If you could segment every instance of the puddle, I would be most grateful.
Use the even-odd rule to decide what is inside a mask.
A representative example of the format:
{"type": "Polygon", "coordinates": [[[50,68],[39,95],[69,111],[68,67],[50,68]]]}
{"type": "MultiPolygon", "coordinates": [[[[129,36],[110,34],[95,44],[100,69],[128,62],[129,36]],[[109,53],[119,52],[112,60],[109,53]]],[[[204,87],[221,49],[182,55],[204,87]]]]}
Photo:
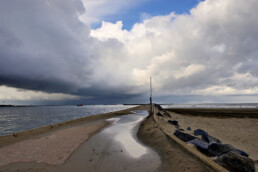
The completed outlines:
{"type": "Polygon", "coordinates": [[[132,111],[136,114],[113,118],[109,119],[109,121],[114,121],[112,125],[103,131],[103,133],[114,136],[114,140],[121,144],[123,148],[128,154],[134,158],[138,158],[142,156],[147,153],[147,148],[141,144],[138,140],[136,136],[136,133],[138,129],[140,123],[144,118],[148,116],[148,112],[146,111],[132,111]]]}
{"type": "Polygon", "coordinates": [[[79,147],[68,159],[64,164],[54,169],[54,171],[85,171],[86,168],[88,172],[89,171],[158,171],[159,166],[161,165],[161,161],[159,155],[150,148],[145,146],[138,140],[137,136],[137,132],[141,122],[149,113],[146,111],[134,111],[134,114],[131,114],[109,119],[112,123],[111,125],[92,137],[86,142],[79,147]]]}

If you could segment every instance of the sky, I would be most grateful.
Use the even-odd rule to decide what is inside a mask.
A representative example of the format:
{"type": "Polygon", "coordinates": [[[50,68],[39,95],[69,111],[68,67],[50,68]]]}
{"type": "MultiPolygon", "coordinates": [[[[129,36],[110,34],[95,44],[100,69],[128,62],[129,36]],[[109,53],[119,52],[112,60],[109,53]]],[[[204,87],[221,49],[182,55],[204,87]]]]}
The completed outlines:
{"type": "Polygon", "coordinates": [[[149,99],[149,79],[152,75],[153,87],[153,100],[158,103],[257,103],[258,97],[258,10],[258,0],[252,0],[159,0],[54,0],[1,0],[0,5],[0,104],[75,104],[79,103],[92,104],[147,103],[149,99]]]}

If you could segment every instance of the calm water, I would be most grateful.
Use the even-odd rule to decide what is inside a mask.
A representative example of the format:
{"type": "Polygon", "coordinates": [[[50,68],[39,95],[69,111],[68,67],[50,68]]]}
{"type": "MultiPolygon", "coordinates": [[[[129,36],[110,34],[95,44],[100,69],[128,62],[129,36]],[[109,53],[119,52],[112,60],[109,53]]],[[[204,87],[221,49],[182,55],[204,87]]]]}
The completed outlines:
{"type": "Polygon", "coordinates": [[[164,108],[258,108],[258,103],[249,103],[245,104],[244,103],[240,104],[174,104],[160,105],[164,108]]]}
{"type": "Polygon", "coordinates": [[[134,107],[129,105],[86,105],[81,107],[73,106],[48,106],[26,107],[4,107],[0,108],[0,136],[9,134],[21,131],[39,127],[52,124],[66,121],[83,117],[104,113],[116,111],[134,107]]]}
{"type": "Polygon", "coordinates": [[[133,111],[134,114],[120,116],[113,118],[107,120],[112,122],[112,124],[93,136],[86,142],[84,143],[76,150],[73,153],[66,161],[63,165],[58,166],[52,171],[62,171],[66,172],[73,171],[138,171],[149,171],[149,172],[157,170],[161,164],[160,156],[150,148],[145,146],[138,140],[137,133],[139,127],[142,120],[148,115],[148,111],[133,111]]]}

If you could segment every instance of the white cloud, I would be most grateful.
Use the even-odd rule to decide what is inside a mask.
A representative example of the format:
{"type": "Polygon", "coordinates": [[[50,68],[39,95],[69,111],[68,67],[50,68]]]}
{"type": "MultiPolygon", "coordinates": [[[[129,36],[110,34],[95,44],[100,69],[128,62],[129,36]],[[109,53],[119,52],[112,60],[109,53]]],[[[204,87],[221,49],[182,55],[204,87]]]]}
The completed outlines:
{"type": "MultiPolygon", "coordinates": [[[[147,19],[140,23],[136,23],[130,31],[122,30],[122,22],[112,23],[104,22],[101,28],[92,31],[92,36],[100,40],[108,42],[111,39],[115,39],[122,43],[123,54],[120,55],[120,59],[126,59],[118,65],[121,70],[126,70],[125,77],[130,78],[134,85],[138,86],[138,90],[143,91],[139,87],[147,89],[149,76],[153,76],[155,88],[158,94],[205,94],[217,95],[238,94],[258,94],[256,85],[258,85],[258,71],[256,66],[249,63],[253,63],[257,64],[258,48],[258,23],[256,19],[258,15],[257,9],[258,1],[252,0],[247,2],[243,0],[207,0],[199,3],[196,8],[192,9],[189,15],[176,15],[172,13],[166,16],[156,16],[147,19]],[[246,75],[249,72],[248,79],[236,80],[236,76],[246,75]]],[[[116,50],[110,54],[109,59],[116,61],[119,55],[116,50]]],[[[120,74],[121,71],[117,70],[113,75],[120,74]]]]}
{"type": "Polygon", "coordinates": [[[205,68],[205,66],[204,65],[192,64],[188,66],[180,69],[174,74],[174,77],[177,79],[190,77],[190,76],[200,72],[204,70],[205,68]]]}
{"type": "Polygon", "coordinates": [[[206,0],[199,3],[189,14],[177,15],[173,13],[163,16],[146,17],[141,23],[135,23],[131,30],[122,30],[122,20],[115,23],[103,22],[101,27],[92,31],[87,23],[98,22],[107,15],[120,13],[126,7],[132,7],[139,2],[134,0],[127,1],[93,0],[83,0],[86,10],[84,14],[83,4],[78,0],[63,1],[59,0],[45,0],[39,1],[27,0],[17,1],[0,1],[0,84],[20,88],[52,93],[61,93],[67,95],[121,97],[131,96],[147,93],[149,88],[149,77],[152,76],[155,95],[217,95],[240,94],[249,95],[258,94],[257,86],[258,82],[258,21],[258,0],[206,0]],[[85,22],[80,22],[79,18],[85,22]]]}
{"type": "MultiPolygon", "coordinates": [[[[69,100],[78,99],[81,97],[72,95],[59,93],[51,93],[53,94],[43,92],[41,91],[35,91],[27,90],[12,88],[13,87],[0,86],[0,100],[3,101],[7,102],[11,100],[35,100],[69,100]]],[[[0,102],[1,105],[3,103],[1,102],[0,102]]]]}
{"type": "Polygon", "coordinates": [[[248,95],[253,95],[258,93],[258,87],[255,87],[251,89],[244,89],[238,90],[232,87],[227,86],[215,85],[217,86],[212,86],[205,89],[200,90],[196,90],[197,95],[198,94],[211,95],[246,95],[250,94],[248,95]]]}
{"type": "Polygon", "coordinates": [[[102,41],[106,41],[108,39],[116,39],[120,41],[121,42],[125,42],[126,38],[127,34],[128,36],[128,31],[126,30],[122,30],[123,23],[121,22],[123,21],[117,21],[115,24],[107,22],[102,21],[102,27],[95,30],[91,30],[91,36],[97,38],[102,41]]]}

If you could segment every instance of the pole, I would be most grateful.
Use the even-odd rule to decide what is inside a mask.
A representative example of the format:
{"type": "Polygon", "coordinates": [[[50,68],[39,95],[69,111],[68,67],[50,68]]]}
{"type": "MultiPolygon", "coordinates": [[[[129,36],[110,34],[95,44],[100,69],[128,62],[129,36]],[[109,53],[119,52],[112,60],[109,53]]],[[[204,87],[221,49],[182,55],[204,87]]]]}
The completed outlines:
{"type": "Polygon", "coordinates": [[[152,97],[152,79],[150,76],[150,113],[153,114],[153,110],[152,97]]]}

